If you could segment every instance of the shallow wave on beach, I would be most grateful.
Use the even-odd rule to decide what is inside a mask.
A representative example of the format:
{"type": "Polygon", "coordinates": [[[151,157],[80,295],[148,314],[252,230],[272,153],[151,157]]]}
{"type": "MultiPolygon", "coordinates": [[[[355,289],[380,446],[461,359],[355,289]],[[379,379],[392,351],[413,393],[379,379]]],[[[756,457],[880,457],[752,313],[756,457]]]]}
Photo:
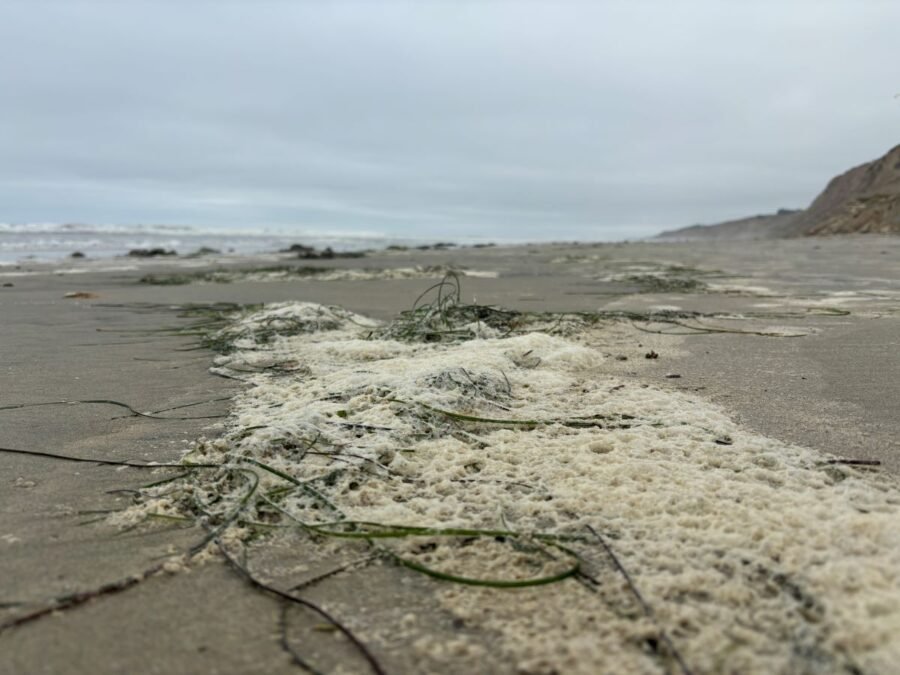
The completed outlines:
{"type": "Polygon", "coordinates": [[[164,225],[104,225],[37,223],[16,224],[0,223],[0,264],[27,260],[50,261],[63,259],[78,251],[92,258],[106,258],[126,254],[129,250],[141,248],[162,248],[187,254],[202,248],[210,248],[223,252],[249,255],[274,251],[299,243],[321,249],[329,247],[337,251],[381,249],[394,244],[413,245],[421,242],[387,236],[376,232],[333,232],[298,229],[291,231],[257,228],[206,228],[164,225]]]}

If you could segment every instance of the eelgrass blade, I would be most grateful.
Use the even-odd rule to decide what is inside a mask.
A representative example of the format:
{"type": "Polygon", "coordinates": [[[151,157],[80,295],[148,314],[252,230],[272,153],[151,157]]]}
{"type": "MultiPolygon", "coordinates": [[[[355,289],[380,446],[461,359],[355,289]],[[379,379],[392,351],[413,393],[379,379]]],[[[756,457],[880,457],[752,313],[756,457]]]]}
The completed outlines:
{"type": "Polygon", "coordinates": [[[354,633],[335,617],[316,604],[301,597],[274,587],[256,578],[247,568],[243,566],[232,556],[228,552],[220,540],[216,537],[215,542],[229,566],[252,585],[259,589],[281,598],[289,602],[297,604],[307,608],[318,614],[331,624],[351,642],[365,660],[376,675],[386,675],[386,671],[382,667],[379,662],[368,648],[354,633]]]}

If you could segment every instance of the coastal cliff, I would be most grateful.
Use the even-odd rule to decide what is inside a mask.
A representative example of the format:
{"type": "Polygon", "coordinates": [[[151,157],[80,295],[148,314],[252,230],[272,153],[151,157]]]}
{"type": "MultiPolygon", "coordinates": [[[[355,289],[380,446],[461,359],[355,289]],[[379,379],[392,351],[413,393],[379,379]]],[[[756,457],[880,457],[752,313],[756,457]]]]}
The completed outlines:
{"type": "Polygon", "coordinates": [[[807,208],[802,210],[782,209],[773,214],[761,215],[709,225],[697,225],[661,233],[659,239],[761,239],[818,235],[864,233],[900,234],[900,144],[880,158],[853,168],[833,178],[807,208]]]}

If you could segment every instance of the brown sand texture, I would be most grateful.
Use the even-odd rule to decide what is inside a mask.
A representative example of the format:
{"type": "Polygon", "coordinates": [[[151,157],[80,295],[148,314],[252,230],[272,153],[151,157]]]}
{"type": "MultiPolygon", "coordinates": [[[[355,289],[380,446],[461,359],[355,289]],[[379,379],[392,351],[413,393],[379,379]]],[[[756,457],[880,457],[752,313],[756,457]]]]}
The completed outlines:
{"type": "Polygon", "coordinates": [[[384,252],[362,258],[311,262],[280,258],[71,263],[2,269],[0,345],[5,371],[0,407],[1,493],[0,672],[631,673],[892,673],[900,659],[899,415],[900,240],[876,236],[776,242],[540,246],[384,252]]]}

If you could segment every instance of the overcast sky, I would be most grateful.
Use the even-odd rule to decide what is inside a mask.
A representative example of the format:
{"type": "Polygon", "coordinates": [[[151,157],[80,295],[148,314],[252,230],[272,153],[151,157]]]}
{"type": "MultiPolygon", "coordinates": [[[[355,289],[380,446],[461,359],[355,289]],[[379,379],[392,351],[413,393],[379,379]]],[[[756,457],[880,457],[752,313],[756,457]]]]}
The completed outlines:
{"type": "Polygon", "coordinates": [[[172,223],[201,225],[278,226],[434,237],[605,238],[651,234],[665,228],[806,205],[834,174],[880,155],[900,141],[900,2],[874,0],[601,2],[464,0],[268,2],[0,0],[0,222],[172,223]]]}

